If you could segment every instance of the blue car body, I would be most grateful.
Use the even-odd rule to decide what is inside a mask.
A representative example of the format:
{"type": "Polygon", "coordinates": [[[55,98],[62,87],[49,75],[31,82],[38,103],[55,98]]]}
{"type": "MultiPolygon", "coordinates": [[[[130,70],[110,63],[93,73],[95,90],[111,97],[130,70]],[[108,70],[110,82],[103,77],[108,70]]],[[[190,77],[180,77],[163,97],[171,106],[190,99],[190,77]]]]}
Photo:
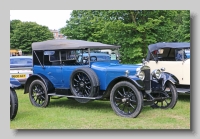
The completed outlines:
{"type": "MultiPolygon", "coordinates": [[[[125,71],[129,69],[130,75],[135,75],[136,73],[136,69],[141,66],[135,65],[136,66],[130,65],[123,65],[119,63],[119,61],[105,61],[103,62],[91,62],[91,67],[97,75],[100,82],[100,90],[106,90],[106,89],[111,82],[112,81],[117,78],[126,76],[125,75],[125,71]]],[[[52,82],[55,88],[63,88],[70,89],[70,77],[73,71],[78,68],[83,67],[89,67],[86,65],[79,65],[77,66],[46,66],[45,69],[42,69],[41,66],[34,66],[33,68],[34,74],[41,74],[45,76],[50,82],[52,82]],[[48,74],[50,71],[52,74],[48,74]],[[57,71],[55,72],[53,73],[53,71],[57,71]]],[[[139,80],[139,78],[135,76],[128,77],[131,79],[135,79],[139,80]]]]}
{"type": "Polygon", "coordinates": [[[17,88],[21,86],[21,84],[18,80],[14,78],[10,78],[10,88],[13,88],[11,89],[17,88]]]}
{"type": "MultiPolygon", "coordinates": [[[[163,92],[166,87],[165,86],[169,84],[176,83],[176,79],[167,73],[163,73],[160,69],[151,69],[143,63],[142,65],[121,64],[114,50],[120,48],[120,46],[111,45],[95,42],[91,42],[79,40],[49,40],[42,42],[37,42],[32,44],[33,56],[33,75],[28,78],[25,84],[24,93],[29,93],[29,97],[32,105],[39,107],[47,107],[51,96],[55,96],[72,98],[81,103],[86,103],[92,100],[110,99],[112,107],[116,114],[125,117],[137,117],[139,114],[143,105],[143,100],[148,106],[151,102],[152,107],[158,103],[154,101],[160,100],[160,102],[164,102],[169,97],[174,100],[167,104],[161,108],[172,108],[175,106],[177,99],[175,89],[172,89],[173,96],[167,95],[163,92]],[[97,49],[110,49],[114,51],[110,54],[106,54],[95,50],[97,49]],[[120,102],[116,98],[121,97],[120,102]],[[123,102],[123,108],[120,107],[123,102]],[[163,97],[159,97],[162,93],[163,97]],[[125,107],[127,107],[125,111],[125,107]]],[[[169,86],[173,88],[175,86],[171,85],[169,86]]]]}

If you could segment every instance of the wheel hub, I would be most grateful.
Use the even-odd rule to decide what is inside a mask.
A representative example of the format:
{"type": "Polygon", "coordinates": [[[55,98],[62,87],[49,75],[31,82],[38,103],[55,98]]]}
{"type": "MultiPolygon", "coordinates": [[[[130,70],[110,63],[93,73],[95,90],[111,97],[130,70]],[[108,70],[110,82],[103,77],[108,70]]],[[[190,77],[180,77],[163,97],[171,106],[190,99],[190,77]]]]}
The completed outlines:
{"type": "Polygon", "coordinates": [[[80,87],[83,88],[85,84],[82,82],[80,82],[80,87]]]}
{"type": "Polygon", "coordinates": [[[129,95],[126,95],[122,98],[122,102],[128,104],[130,104],[130,100],[129,95]]]}

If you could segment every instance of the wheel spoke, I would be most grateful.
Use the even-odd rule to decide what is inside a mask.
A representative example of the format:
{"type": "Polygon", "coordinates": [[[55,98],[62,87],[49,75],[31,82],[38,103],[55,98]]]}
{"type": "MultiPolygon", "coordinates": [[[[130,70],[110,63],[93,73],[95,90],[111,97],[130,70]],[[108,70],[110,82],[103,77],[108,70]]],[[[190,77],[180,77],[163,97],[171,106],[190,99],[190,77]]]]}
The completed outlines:
{"type": "Polygon", "coordinates": [[[138,102],[135,100],[129,100],[134,104],[136,104],[138,102]]]}
{"type": "Polygon", "coordinates": [[[134,109],[136,108],[130,103],[130,106],[134,109]]]}
{"type": "Polygon", "coordinates": [[[126,105],[124,103],[123,110],[124,111],[126,105]]]}
{"type": "Polygon", "coordinates": [[[81,79],[79,75],[77,73],[78,80],[81,81],[81,79]]]}
{"type": "Polygon", "coordinates": [[[164,102],[165,101],[168,106],[170,103],[169,104],[165,98],[164,102]]]}
{"type": "Polygon", "coordinates": [[[116,100],[121,100],[121,98],[115,97],[116,100]]]}
{"type": "Polygon", "coordinates": [[[87,86],[86,87],[89,91],[91,88],[87,86]]]}
{"type": "Polygon", "coordinates": [[[163,108],[163,101],[161,101],[161,105],[163,108]]]}
{"type": "Polygon", "coordinates": [[[78,84],[80,82],[74,78],[74,82],[75,80],[78,84]]]}
{"type": "Polygon", "coordinates": [[[123,96],[119,90],[117,91],[120,96],[123,96]]]}
{"type": "Polygon", "coordinates": [[[123,90],[124,96],[126,93],[124,89],[124,87],[123,86],[123,90]]]}
{"type": "Polygon", "coordinates": [[[89,96],[89,94],[85,88],[86,97],[87,96],[89,96]]]}
{"type": "Polygon", "coordinates": [[[116,104],[118,108],[122,103],[123,105],[123,102],[118,103],[120,104],[116,104]]]}

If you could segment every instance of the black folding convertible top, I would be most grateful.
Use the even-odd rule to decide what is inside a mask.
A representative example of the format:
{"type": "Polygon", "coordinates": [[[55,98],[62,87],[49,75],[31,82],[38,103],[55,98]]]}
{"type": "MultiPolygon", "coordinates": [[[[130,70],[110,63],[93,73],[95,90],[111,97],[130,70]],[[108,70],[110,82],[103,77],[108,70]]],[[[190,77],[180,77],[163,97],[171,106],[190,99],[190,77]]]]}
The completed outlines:
{"type": "Polygon", "coordinates": [[[64,39],[62,40],[49,40],[41,42],[36,42],[32,43],[32,50],[47,50],[64,49],[77,49],[94,48],[106,49],[109,48],[119,48],[120,46],[105,44],[97,42],[92,42],[80,40],[70,40],[64,39]]]}
{"type": "Polygon", "coordinates": [[[164,48],[181,48],[179,49],[184,48],[190,48],[190,43],[186,42],[165,42],[167,43],[163,42],[158,42],[160,43],[150,44],[148,47],[149,51],[152,52],[159,49],[164,48]]]}
{"type": "Polygon", "coordinates": [[[147,62],[150,58],[150,53],[156,50],[164,48],[176,48],[181,49],[186,48],[190,48],[190,43],[186,42],[158,42],[160,43],[150,44],[148,47],[148,53],[146,58],[147,62]]]}

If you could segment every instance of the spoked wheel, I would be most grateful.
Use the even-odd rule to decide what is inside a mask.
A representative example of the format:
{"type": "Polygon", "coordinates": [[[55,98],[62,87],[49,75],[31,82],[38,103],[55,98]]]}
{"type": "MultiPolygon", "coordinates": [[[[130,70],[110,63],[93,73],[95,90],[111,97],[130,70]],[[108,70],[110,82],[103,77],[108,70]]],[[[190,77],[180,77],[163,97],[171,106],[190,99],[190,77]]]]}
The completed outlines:
{"type": "MultiPolygon", "coordinates": [[[[76,69],[72,74],[70,80],[71,83],[70,88],[73,95],[81,97],[94,97],[98,95],[98,83],[99,85],[97,78],[98,80],[98,78],[92,69],[88,68],[79,68],[81,69],[76,69]]],[[[75,98],[75,100],[81,103],[86,103],[90,101],[90,99],[84,98],[75,98]]]]}
{"type": "Polygon", "coordinates": [[[10,89],[10,120],[12,120],[16,117],[18,109],[18,98],[16,93],[14,89],[10,89]]]}
{"type": "Polygon", "coordinates": [[[118,83],[112,88],[110,96],[111,106],[113,110],[114,110],[117,115],[124,117],[133,118],[137,117],[140,113],[142,109],[143,103],[142,97],[143,98],[141,94],[135,86],[129,82],[125,81],[123,81],[118,83]]]}
{"type": "Polygon", "coordinates": [[[175,87],[171,82],[167,82],[165,88],[163,92],[156,94],[153,95],[154,98],[157,99],[151,107],[154,108],[168,109],[169,108],[173,109],[177,102],[178,96],[178,95],[177,91],[175,87]]]}
{"type": "Polygon", "coordinates": [[[41,80],[35,80],[30,84],[29,91],[29,98],[32,104],[33,105],[37,107],[47,107],[50,101],[50,97],[48,96],[46,88],[44,84],[41,80]]]}

